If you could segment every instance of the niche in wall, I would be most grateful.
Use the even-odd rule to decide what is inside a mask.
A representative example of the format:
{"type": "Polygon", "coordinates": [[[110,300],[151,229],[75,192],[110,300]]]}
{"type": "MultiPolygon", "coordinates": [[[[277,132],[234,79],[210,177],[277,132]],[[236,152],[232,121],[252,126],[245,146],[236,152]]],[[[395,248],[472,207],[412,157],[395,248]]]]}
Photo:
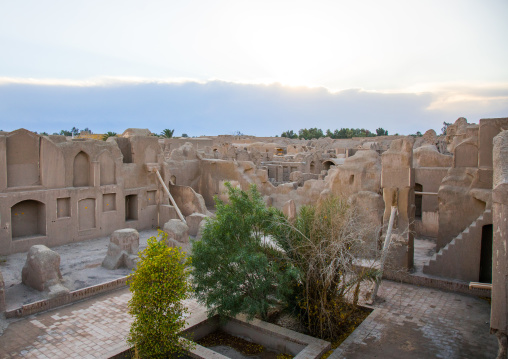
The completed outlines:
{"type": "Polygon", "coordinates": [[[103,195],[103,212],[114,211],[116,210],[116,193],[108,193],[103,195]]]}
{"type": "Polygon", "coordinates": [[[73,164],[73,187],[86,187],[90,186],[90,163],[89,156],[85,152],[81,151],[75,156],[73,164]]]}
{"type": "Polygon", "coordinates": [[[79,229],[80,230],[84,230],[96,228],[96,207],[94,198],[87,198],[79,201],[78,204],[79,229]]]}
{"type": "Polygon", "coordinates": [[[11,207],[12,237],[13,240],[31,236],[46,236],[46,216],[44,203],[33,200],[26,200],[18,203],[11,207]]]}
{"type": "Polygon", "coordinates": [[[70,217],[71,215],[70,201],[70,197],[66,197],[64,198],[58,198],[57,201],[57,218],[61,218],[70,217]]]}
{"type": "Polygon", "coordinates": [[[123,156],[123,163],[132,163],[132,148],[131,143],[129,138],[125,138],[119,137],[120,138],[115,138],[115,139],[120,150],[123,156]]]}
{"type": "Polygon", "coordinates": [[[152,205],[156,205],[156,195],[157,191],[153,190],[155,191],[147,191],[147,202],[148,206],[152,205]]]}
{"type": "Polygon", "coordinates": [[[100,186],[106,185],[115,184],[115,163],[111,156],[108,152],[104,152],[99,156],[100,168],[100,186]]]}
{"type": "Polygon", "coordinates": [[[126,221],[137,220],[138,218],[138,200],[137,195],[127,195],[125,198],[125,219],[126,221]]]}
{"type": "Polygon", "coordinates": [[[40,167],[39,163],[40,151],[40,138],[36,135],[32,134],[25,130],[19,130],[6,137],[6,144],[7,178],[7,187],[19,187],[40,185],[40,167]]]}

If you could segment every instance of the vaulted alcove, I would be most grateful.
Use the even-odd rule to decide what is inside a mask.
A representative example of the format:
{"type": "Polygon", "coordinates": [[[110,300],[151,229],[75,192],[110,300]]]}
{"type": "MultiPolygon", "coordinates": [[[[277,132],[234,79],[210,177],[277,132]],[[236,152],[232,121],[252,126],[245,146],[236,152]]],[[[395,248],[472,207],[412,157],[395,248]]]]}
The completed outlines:
{"type": "Polygon", "coordinates": [[[13,240],[31,236],[42,236],[46,235],[46,221],[45,204],[41,202],[33,200],[26,200],[18,203],[11,207],[12,237],[13,240]]]}
{"type": "Polygon", "coordinates": [[[90,186],[90,161],[89,156],[85,152],[81,151],[75,157],[73,163],[73,187],[86,187],[90,186]]]}

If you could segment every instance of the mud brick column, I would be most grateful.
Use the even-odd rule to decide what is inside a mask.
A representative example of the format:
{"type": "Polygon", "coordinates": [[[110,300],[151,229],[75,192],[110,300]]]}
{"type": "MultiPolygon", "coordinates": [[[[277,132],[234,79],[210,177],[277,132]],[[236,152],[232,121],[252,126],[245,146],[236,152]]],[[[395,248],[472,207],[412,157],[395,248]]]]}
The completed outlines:
{"type": "Polygon", "coordinates": [[[396,270],[400,269],[407,270],[413,269],[414,245],[414,237],[413,233],[414,219],[414,172],[412,160],[413,154],[413,140],[409,138],[394,140],[388,150],[382,154],[382,163],[381,186],[383,190],[383,199],[385,203],[384,219],[384,223],[388,223],[392,206],[397,206],[398,211],[398,215],[394,224],[392,241],[395,240],[397,245],[393,244],[390,249],[389,258],[390,268],[396,270]]]}

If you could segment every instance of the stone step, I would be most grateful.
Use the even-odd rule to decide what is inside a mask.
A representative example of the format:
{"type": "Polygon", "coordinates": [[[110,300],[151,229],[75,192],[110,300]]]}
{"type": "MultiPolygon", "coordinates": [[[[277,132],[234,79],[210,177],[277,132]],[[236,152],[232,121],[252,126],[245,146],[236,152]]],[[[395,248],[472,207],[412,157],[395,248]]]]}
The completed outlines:
{"type": "Polygon", "coordinates": [[[424,265],[423,272],[427,274],[439,274],[442,270],[442,264],[451,259],[456,251],[460,250],[461,247],[470,241],[472,235],[477,235],[477,228],[482,228],[485,217],[491,213],[491,210],[486,210],[481,215],[466,228],[454,238],[444,247],[438,252],[433,255],[429,262],[424,265]]]}

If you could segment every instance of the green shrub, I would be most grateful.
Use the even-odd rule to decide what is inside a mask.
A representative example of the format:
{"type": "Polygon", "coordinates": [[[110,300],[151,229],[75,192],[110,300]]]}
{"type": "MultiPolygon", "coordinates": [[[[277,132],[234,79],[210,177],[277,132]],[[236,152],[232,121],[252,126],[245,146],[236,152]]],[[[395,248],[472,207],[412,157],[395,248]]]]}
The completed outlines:
{"type": "Polygon", "coordinates": [[[148,238],[148,246],[140,254],[140,258],[135,271],[129,278],[130,289],[133,293],[128,305],[130,313],[134,318],[128,338],[128,343],[134,346],[138,358],[155,358],[162,357],[167,354],[178,354],[189,348],[190,342],[180,340],[179,333],[184,329],[185,323],[183,316],[187,309],[182,301],[188,298],[191,289],[188,283],[188,267],[190,263],[190,258],[186,258],[179,248],[168,247],[166,243],[167,234],[159,230],[162,237],[159,242],[155,237],[148,238]]]}
{"type": "Polygon", "coordinates": [[[284,301],[290,290],[290,284],[295,274],[280,258],[280,252],[272,247],[267,236],[274,218],[278,218],[275,209],[267,209],[262,197],[254,185],[246,192],[226,184],[230,203],[225,203],[216,198],[216,217],[207,221],[203,230],[202,239],[193,243],[193,279],[195,293],[199,301],[207,306],[210,315],[233,316],[243,312],[251,318],[258,314],[265,320],[270,309],[284,301]]]}

